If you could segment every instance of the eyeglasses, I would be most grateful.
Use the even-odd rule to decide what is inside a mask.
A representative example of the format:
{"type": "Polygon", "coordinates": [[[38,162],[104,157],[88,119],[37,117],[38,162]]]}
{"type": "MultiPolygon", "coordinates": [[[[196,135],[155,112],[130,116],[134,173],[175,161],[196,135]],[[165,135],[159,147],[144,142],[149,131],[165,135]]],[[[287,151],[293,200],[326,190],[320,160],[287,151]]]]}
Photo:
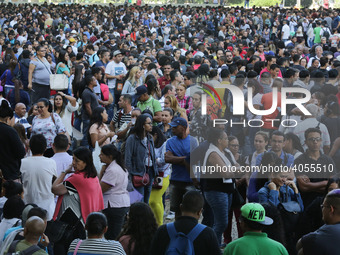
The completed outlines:
{"type": "Polygon", "coordinates": [[[321,141],[321,137],[317,137],[315,138],[308,138],[307,140],[310,142],[317,142],[321,141]]]}

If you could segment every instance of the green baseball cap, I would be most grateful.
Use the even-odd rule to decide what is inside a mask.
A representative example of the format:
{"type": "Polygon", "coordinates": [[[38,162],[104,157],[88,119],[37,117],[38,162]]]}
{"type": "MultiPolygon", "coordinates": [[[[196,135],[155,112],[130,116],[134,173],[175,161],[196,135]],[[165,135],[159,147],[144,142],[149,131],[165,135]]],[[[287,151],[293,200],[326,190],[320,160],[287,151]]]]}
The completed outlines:
{"type": "Polygon", "coordinates": [[[257,203],[247,203],[241,207],[241,215],[248,220],[257,222],[263,225],[270,225],[274,222],[273,221],[270,217],[265,216],[265,211],[264,207],[261,204],[257,203]]]}

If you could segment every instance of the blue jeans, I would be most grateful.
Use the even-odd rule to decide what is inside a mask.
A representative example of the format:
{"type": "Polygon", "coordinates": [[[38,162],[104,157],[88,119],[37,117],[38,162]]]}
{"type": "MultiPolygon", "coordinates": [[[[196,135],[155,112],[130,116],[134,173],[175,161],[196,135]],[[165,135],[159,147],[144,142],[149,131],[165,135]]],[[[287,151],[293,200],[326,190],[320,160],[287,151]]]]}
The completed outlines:
{"type": "Polygon", "coordinates": [[[88,132],[89,130],[90,120],[83,120],[83,138],[81,142],[81,146],[83,146],[88,147],[89,143],[88,145],[88,132]]]}
{"type": "Polygon", "coordinates": [[[151,178],[153,179],[150,178],[150,182],[149,185],[136,188],[135,186],[135,188],[138,192],[142,194],[144,197],[143,199],[144,203],[149,204],[149,199],[151,194],[153,181],[155,179],[151,178]]]}
{"type": "Polygon", "coordinates": [[[245,8],[249,8],[249,0],[248,1],[246,0],[244,6],[245,8]]]}
{"type": "Polygon", "coordinates": [[[113,98],[113,103],[107,106],[106,105],[106,109],[108,116],[108,122],[106,123],[110,123],[114,115],[114,104],[116,103],[115,101],[114,90],[113,88],[111,89],[110,87],[109,91],[111,94],[113,98]]]}
{"type": "Polygon", "coordinates": [[[228,223],[228,217],[231,206],[232,200],[232,194],[216,191],[205,191],[204,195],[214,214],[214,224],[213,228],[216,234],[218,241],[218,242],[221,247],[221,241],[223,232],[227,229],[228,223]]]}

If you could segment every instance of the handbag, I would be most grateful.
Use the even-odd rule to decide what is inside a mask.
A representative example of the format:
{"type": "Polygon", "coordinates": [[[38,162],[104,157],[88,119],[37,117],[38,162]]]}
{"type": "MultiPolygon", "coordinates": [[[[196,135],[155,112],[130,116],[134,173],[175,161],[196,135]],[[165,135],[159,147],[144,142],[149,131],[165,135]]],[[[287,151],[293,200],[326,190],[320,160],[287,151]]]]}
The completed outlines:
{"type": "Polygon", "coordinates": [[[73,213],[69,207],[63,214],[61,218],[57,220],[53,221],[53,220],[48,221],[47,224],[46,229],[44,233],[48,236],[50,242],[55,243],[59,242],[70,243],[75,239],[74,233],[77,227],[77,226],[81,221],[82,216],[81,215],[78,219],[73,213]]]}
{"type": "Polygon", "coordinates": [[[50,88],[53,90],[64,90],[68,89],[69,82],[68,77],[64,74],[50,74],[50,88]]]}
{"type": "MultiPolygon", "coordinates": [[[[143,176],[135,175],[132,176],[132,182],[134,187],[137,188],[149,185],[150,181],[149,173],[148,175],[146,168],[143,176]]],[[[148,144],[148,162],[150,159],[150,147],[149,142],[147,142],[148,144]]],[[[148,169],[149,167],[149,161],[148,163],[148,169]]]]}
{"type": "Polygon", "coordinates": [[[149,174],[145,172],[143,176],[133,175],[132,178],[132,182],[134,187],[137,188],[141,187],[146,186],[150,183],[150,179],[149,174]]]}
{"type": "Polygon", "coordinates": [[[281,202],[278,206],[283,223],[286,233],[292,233],[294,232],[299,221],[300,216],[302,211],[300,206],[298,202],[294,201],[288,201],[288,185],[286,188],[286,195],[284,199],[282,200],[286,202],[281,202]]]}
{"type": "Polygon", "coordinates": [[[164,172],[159,172],[157,177],[155,178],[153,183],[152,188],[157,189],[162,189],[163,185],[164,172]]]}

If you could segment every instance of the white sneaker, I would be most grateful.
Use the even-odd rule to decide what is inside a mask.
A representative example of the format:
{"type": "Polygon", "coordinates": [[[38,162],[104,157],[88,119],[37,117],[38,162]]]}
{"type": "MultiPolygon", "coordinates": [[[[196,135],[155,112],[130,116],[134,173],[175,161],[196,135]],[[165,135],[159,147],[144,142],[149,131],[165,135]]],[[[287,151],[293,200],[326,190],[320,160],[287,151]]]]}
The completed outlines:
{"type": "Polygon", "coordinates": [[[168,215],[167,214],[166,219],[171,220],[175,218],[175,213],[170,211],[168,215]]]}

